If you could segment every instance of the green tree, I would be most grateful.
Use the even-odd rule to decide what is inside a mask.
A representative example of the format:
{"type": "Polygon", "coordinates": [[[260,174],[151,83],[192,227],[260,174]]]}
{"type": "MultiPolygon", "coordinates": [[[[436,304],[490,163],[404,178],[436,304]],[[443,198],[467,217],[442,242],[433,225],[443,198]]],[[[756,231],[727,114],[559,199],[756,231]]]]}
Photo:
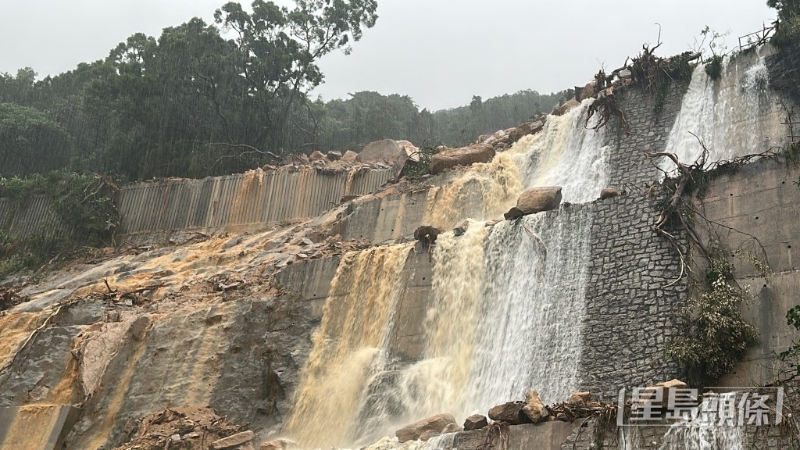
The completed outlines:
{"type": "Polygon", "coordinates": [[[349,43],[362,39],[363,29],[374,26],[377,19],[377,0],[295,0],[296,7],[292,9],[281,7],[270,1],[256,0],[252,3],[252,13],[246,12],[239,3],[229,2],[215,13],[216,22],[235,31],[238,54],[237,62],[247,88],[247,94],[253,101],[254,106],[265,114],[258,141],[261,145],[275,150],[282,149],[284,143],[292,107],[306,101],[308,92],[322,82],[324,77],[317,64],[321,57],[337,49],[342,49],[348,54],[350,50],[349,43]]]}
{"type": "Polygon", "coordinates": [[[0,176],[25,175],[36,173],[42,173],[62,167],[66,167],[70,160],[71,138],[63,127],[53,121],[44,113],[35,109],[8,103],[0,103],[0,176]]]}
{"type": "Polygon", "coordinates": [[[767,5],[772,8],[776,9],[778,13],[778,18],[783,21],[789,21],[800,14],[800,0],[767,0],[767,5]]]}

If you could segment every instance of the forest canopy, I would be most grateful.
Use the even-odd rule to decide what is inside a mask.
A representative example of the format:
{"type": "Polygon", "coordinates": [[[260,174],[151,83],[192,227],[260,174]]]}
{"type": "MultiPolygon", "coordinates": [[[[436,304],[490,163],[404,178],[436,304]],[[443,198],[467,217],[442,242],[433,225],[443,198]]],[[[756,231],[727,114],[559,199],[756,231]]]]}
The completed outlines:
{"type": "Polygon", "coordinates": [[[0,73],[0,176],[25,176],[57,169],[98,172],[129,181],[171,176],[198,177],[239,172],[282,159],[287,153],[309,153],[314,150],[358,150],[371,141],[385,138],[406,139],[420,145],[426,142],[462,145],[482,134],[513,126],[553,107],[564,94],[541,95],[531,90],[486,100],[474,96],[469,106],[439,112],[421,111],[410,97],[357,91],[347,99],[327,101],[310,98],[314,88],[325,80],[318,64],[321,58],[334,51],[350,52],[350,46],[377,22],[377,0],[296,0],[293,8],[256,0],[247,9],[232,1],[215,11],[213,24],[196,17],[181,25],[165,28],[158,38],[136,33],[111,50],[106,59],[78,65],[74,70],[37,81],[34,69],[22,68],[16,74],[0,73]]]}

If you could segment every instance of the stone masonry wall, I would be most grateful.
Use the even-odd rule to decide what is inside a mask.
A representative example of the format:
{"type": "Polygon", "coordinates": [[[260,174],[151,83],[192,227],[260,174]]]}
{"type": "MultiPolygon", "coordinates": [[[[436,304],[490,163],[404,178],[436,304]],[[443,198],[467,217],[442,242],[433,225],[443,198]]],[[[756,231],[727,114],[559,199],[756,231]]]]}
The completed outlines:
{"type": "Polygon", "coordinates": [[[677,279],[680,273],[680,257],[665,239],[655,234],[651,228],[659,214],[652,201],[647,198],[645,185],[658,181],[660,173],[652,161],[643,155],[644,151],[658,152],[664,149],[672,126],[680,109],[687,83],[672,83],[665,96],[660,112],[656,111],[655,98],[644,90],[634,87],[618,90],[618,102],[628,123],[630,133],[626,133],[620,122],[609,124],[609,184],[623,193],[619,197],[594,202],[595,216],[591,239],[591,259],[589,263],[589,281],[586,294],[586,321],[583,325],[583,346],[579,377],[582,389],[590,390],[596,398],[600,396],[615,398],[619,389],[658,382],[680,376],[679,367],[667,358],[666,351],[670,341],[677,334],[676,326],[687,297],[686,279],[667,287],[677,279]]]}
{"type": "Polygon", "coordinates": [[[642,188],[645,183],[652,183],[660,178],[660,172],[654,165],[656,161],[646,158],[642,153],[664,151],[672,127],[681,108],[681,103],[689,82],[673,82],[666,91],[660,111],[657,111],[657,100],[654,95],[641,88],[634,87],[619,89],[617,101],[624,114],[629,127],[628,134],[619,120],[609,123],[610,130],[607,134],[611,139],[612,150],[609,162],[609,185],[623,189],[642,188]]]}
{"type": "Polygon", "coordinates": [[[619,389],[651,384],[680,376],[679,368],[665,356],[668,344],[676,334],[680,313],[687,299],[687,290],[685,278],[674,284],[680,273],[680,258],[667,240],[653,232],[652,225],[658,215],[650,200],[639,194],[629,194],[595,202],[596,212],[591,238],[591,259],[589,263],[589,281],[586,294],[586,320],[583,326],[583,344],[579,378],[583,389],[591,391],[594,397],[615,398],[619,389]]]}

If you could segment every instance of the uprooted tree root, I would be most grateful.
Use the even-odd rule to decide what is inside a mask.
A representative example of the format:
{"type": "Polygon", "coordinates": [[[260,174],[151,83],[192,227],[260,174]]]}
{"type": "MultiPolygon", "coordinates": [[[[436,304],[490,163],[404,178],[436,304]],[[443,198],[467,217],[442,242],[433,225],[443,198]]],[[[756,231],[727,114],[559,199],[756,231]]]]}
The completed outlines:
{"type": "Polygon", "coordinates": [[[696,52],[687,52],[667,58],[655,56],[654,52],[662,44],[660,43],[651,49],[645,43],[640,54],[632,59],[630,70],[633,83],[640,85],[656,99],[656,112],[660,112],[665,100],[667,90],[672,82],[679,80],[685,80],[690,79],[694,68],[693,62],[701,58],[701,54],[696,52]]]}
{"type": "Polygon", "coordinates": [[[627,135],[632,134],[629,124],[624,113],[616,101],[616,97],[612,92],[603,95],[598,97],[588,108],[587,115],[584,126],[589,129],[597,130],[605,126],[611,118],[616,117],[620,121],[627,135]],[[589,120],[598,113],[599,120],[593,125],[589,127],[589,120]]]}
{"type": "MultiPolygon", "coordinates": [[[[669,178],[669,173],[660,187],[663,191],[664,199],[656,205],[660,211],[659,216],[652,228],[659,235],[667,239],[670,244],[677,252],[681,261],[680,276],[666,287],[674,285],[683,277],[690,268],[683,249],[675,235],[671,232],[673,228],[684,229],[693,244],[698,248],[705,257],[709,258],[709,252],[696,229],[689,216],[698,213],[688,199],[692,194],[702,198],[712,178],[720,175],[737,171],[739,167],[756,159],[774,157],[782,154],[771,149],[765,152],[747,155],[728,160],[708,164],[709,151],[698,137],[702,150],[701,155],[691,164],[682,163],[674,153],[662,152],[645,152],[645,156],[651,159],[666,157],[676,165],[677,174],[669,178]]],[[[700,216],[710,225],[718,225],[707,220],[701,213],[700,216]]],[[[654,185],[651,189],[658,187],[654,185]]]]}

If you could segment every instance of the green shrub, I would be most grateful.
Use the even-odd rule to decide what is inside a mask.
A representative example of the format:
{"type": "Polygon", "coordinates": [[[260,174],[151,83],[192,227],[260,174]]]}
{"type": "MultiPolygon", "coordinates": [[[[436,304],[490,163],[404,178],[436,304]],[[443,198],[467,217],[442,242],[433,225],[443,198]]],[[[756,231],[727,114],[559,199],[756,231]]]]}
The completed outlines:
{"type": "Polygon", "coordinates": [[[712,80],[716,80],[720,78],[722,74],[722,69],[723,55],[713,55],[707,63],[704,68],[706,73],[712,80]]]}
{"type": "Polygon", "coordinates": [[[684,311],[686,327],[682,336],[670,346],[668,353],[686,368],[690,384],[697,386],[710,385],[727,373],[729,373],[744,356],[746,350],[757,342],[758,336],[757,330],[741,316],[740,307],[743,297],[741,289],[736,286],[733,275],[733,266],[712,246],[714,253],[705,272],[704,287],[703,292],[690,299],[684,311]]]}

